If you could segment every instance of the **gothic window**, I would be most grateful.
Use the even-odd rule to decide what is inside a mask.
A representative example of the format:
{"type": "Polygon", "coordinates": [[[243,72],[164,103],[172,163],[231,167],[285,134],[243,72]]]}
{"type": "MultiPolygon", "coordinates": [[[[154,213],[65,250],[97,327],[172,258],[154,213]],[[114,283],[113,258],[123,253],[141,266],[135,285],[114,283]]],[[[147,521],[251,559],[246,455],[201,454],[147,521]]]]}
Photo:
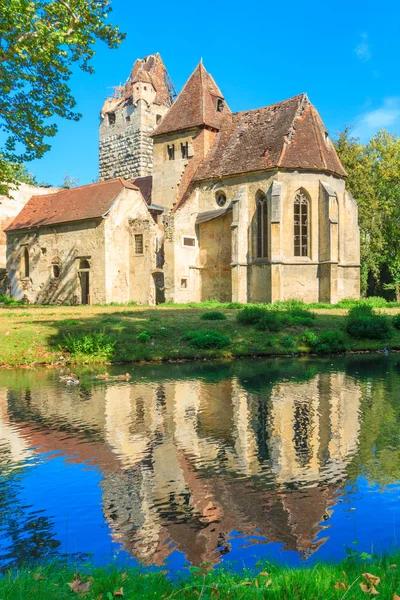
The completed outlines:
{"type": "Polygon", "coordinates": [[[188,142],[184,143],[186,144],[182,143],[181,144],[181,148],[182,158],[184,159],[188,158],[189,154],[188,142]]]}
{"type": "Polygon", "coordinates": [[[216,193],[216,202],[219,207],[221,207],[225,206],[227,200],[226,196],[224,192],[219,191],[219,192],[216,193]]]}
{"type": "Polygon", "coordinates": [[[173,144],[169,145],[167,145],[168,159],[170,160],[174,160],[175,156],[175,145],[173,144]]]}
{"type": "Polygon", "coordinates": [[[294,255],[300,257],[300,256],[304,257],[309,256],[309,200],[308,196],[304,190],[299,190],[296,194],[294,202],[294,255]]]}
{"type": "Polygon", "coordinates": [[[108,113],[108,123],[110,126],[115,124],[116,120],[116,116],[115,113],[108,113]]]}
{"type": "Polygon", "coordinates": [[[30,262],[29,251],[27,247],[25,246],[22,253],[21,260],[21,276],[24,278],[29,278],[30,276],[30,262]]]}
{"type": "Polygon", "coordinates": [[[258,192],[256,196],[257,214],[257,258],[268,258],[268,216],[267,199],[264,193],[258,192]]]}

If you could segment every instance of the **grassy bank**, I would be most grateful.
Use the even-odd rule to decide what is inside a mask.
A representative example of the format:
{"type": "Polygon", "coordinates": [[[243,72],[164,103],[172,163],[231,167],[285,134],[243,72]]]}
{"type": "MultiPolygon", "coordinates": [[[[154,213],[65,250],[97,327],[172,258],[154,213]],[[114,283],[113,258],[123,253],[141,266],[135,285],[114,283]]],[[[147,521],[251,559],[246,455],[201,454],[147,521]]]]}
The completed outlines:
{"type": "Polygon", "coordinates": [[[348,331],[347,325],[349,304],[343,303],[334,307],[322,305],[303,306],[292,302],[274,305],[272,312],[264,307],[255,307],[256,311],[263,308],[262,317],[247,321],[237,316],[245,310],[240,305],[210,302],[192,306],[162,305],[156,308],[127,306],[46,306],[0,305],[0,365],[5,366],[71,363],[91,363],[149,361],[282,355],[302,353],[323,353],[347,351],[381,351],[386,347],[396,350],[400,349],[400,329],[395,326],[400,307],[380,302],[374,312],[386,316],[387,328],[374,338],[358,337],[348,331]]]}
{"type": "Polygon", "coordinates": [[[35,568],[23,568],[6,572],[0,580],[0,597],[4,600],[61,600],[72,598],[86,598],[100,600],[112,600],[123,597],[127,600],[164,598],[241,599],[269,598],[275,600],[297,600],[364,599],[368,596],[378,595],[383,600],[397,600],[400,596],[400,554],[364,562],[358,560],[347,560],[338,564],[319,564],[310,568],[290,568],[268,564],[260,565],[259,569],[238,572],[222,569],[207,572],[200,569],[193,569],[190,575],[172,583],[161,571],[146,573],[138,569],[94,568],[87,567],[81,569],[53,564],[35,568]]]}

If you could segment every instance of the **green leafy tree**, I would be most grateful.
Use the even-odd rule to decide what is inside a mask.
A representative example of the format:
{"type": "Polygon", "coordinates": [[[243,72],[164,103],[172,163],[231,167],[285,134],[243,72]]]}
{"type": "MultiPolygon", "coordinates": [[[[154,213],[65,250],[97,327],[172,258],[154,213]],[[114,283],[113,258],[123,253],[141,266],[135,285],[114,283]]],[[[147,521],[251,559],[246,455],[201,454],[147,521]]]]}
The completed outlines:
{"type": "Polygon", "coordinates": [[[50,147],[46,139],[55,135],[57,131],[54,116],[77,121],[81,116],[74,111],[75,101],[68,86],[72,72],[71,68],[75,64],[84,71],[92,74],[93,70],[90,62],[95,52],[94,47],[98,40],[105,42],[109,48],[116,48],[124,37],[117,28],[107,21],[111,9],[109,0],[0,0],[0,129],[6,139],[0,151],[0,193],[7,193],[11,184],[16,183],[19,164],[41,157],[50,147]]]}
{"type": "Polygon", "coordinates": [[[361,243],[361,292],[366,293],[369,279],[379,280],[383,265],[385,265],[392,280],[385,287],[393,290],[400,299],[400,138],[381,129],[367,144],[361,144],[359,140],[351,136],[351,130],[349,126],[338,135],[335,145],[341,160],[349,176],[347,186],[357,201],[359,210],[360,239],[361,243]]]}

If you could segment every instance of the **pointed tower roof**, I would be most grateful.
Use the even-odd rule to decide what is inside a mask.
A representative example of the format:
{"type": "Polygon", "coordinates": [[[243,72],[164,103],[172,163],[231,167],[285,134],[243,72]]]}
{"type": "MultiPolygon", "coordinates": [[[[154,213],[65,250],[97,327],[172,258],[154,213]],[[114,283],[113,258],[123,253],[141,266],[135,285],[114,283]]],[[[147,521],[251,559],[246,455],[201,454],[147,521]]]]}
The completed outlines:
{"type": "Polygon", "coordinates": [[[151,135],[153,137],[196,127],[205,126],[220,130],[221,122],[225,114],[230,112],[222,94],[211,75],[206,70],[201,61],[184,86],[178,97],[162,120],[159,126],[155,129],[151,135]],[[223,111],[217,111],[218,99],[223,100],[223,111]]]}
{"type": "Polygon", "coordinates": [[[174,89],[160,54],[156,53],[135,61],[134,65],[126,86],[126,91],[130,96],[132,92],[132,85],[139,82],[148,83],[152,84],[156,92],[156,97],[154,103],[169,106],[173,103],[174,89]]]}

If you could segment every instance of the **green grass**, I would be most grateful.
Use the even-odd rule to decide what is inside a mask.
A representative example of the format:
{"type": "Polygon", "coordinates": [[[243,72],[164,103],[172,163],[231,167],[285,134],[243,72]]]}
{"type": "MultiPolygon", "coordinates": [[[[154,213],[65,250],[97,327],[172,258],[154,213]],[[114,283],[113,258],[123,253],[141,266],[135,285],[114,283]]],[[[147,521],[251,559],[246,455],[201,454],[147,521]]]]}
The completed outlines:
{"type": "Polygon", "coordinates": [[[357,339],[346,332],[346,323],[348,308],[314,308],[295,301],[283,302],[272,305],[251,305],[263,314],[267,311],[282,314],[281,325],[274,330],[267,318],[260,329],[256,323],[239,322],[237,316],[242,309],[236,305],[216,303],[212,301],[191,307],[165,304],[155,308],[134,306],[76,306],[4,305],[0,307],[0,365],[26,365],[53,364],[67,361],[78,364],[90,362],[124,362],[227,358],[345,351],[381,351],[386,347],[400,351],[400,329],[395,327],[394,316],[400,314],[400,307],[376,308],[374,312],[390,316],[390,338],[376,339],[357,339]],[[206,332],[211,330],[228,339],[227,343],[207,344],[193,343],[192,336],[187,334],[206,332]],[[226,319],[210,321],[202,318],[206,310],[216,308],[226,319]],[[92,348],[101,339],[102,347],[92,348]],[[340,340],[340,344],[335,343],[336,337],[340,340]],[[313,336],[304,332],[311,331],[313,336]]]}
{"type": "Polygon", "coordinates": [[[256,569],[237,572],[225,568],[210,570],[206,568],[192,568],[190,574],[171,582],[162,571],[146,572],[140,569],[104,568],[63,566],[55,563],[40,567],[24,568],[7,571],[0,580],[0,599],[5,600],[60,600],[81,598],[111,600],[119,597],[127,600],[172,598],[237,600],[248,599],[295,600],[350,600],[365,599],[376,591],[382,600],[394,600],[400,593],[400,554],[370,559],[352,558],[337,564],[318,564],[312,567],[292,568],[265,563],[258,565],[256,569]]]}

